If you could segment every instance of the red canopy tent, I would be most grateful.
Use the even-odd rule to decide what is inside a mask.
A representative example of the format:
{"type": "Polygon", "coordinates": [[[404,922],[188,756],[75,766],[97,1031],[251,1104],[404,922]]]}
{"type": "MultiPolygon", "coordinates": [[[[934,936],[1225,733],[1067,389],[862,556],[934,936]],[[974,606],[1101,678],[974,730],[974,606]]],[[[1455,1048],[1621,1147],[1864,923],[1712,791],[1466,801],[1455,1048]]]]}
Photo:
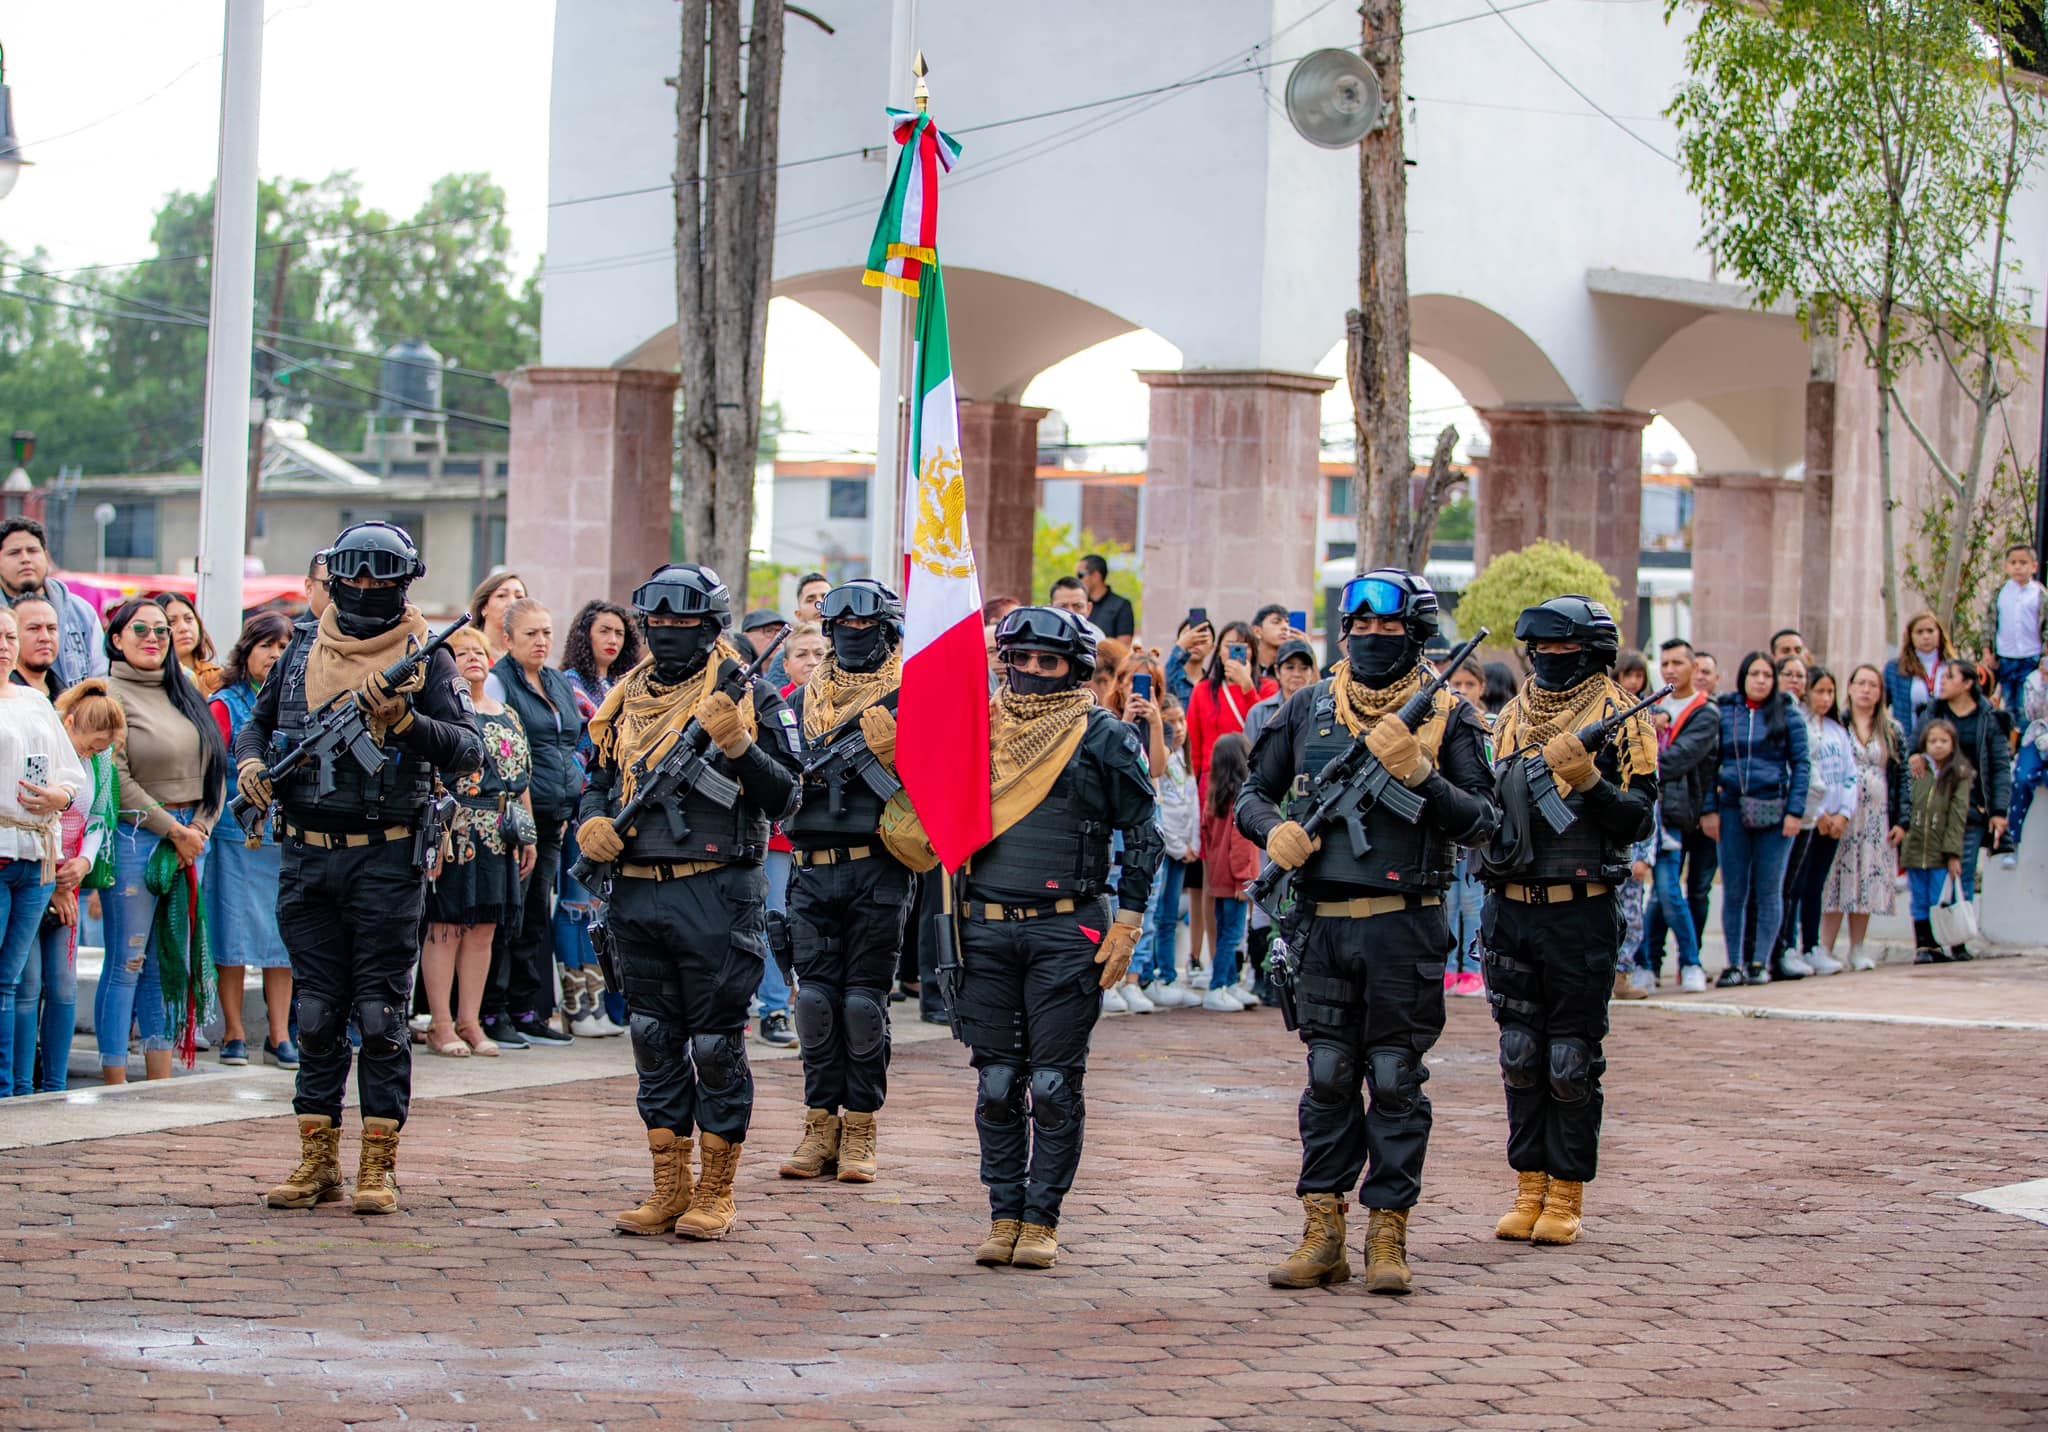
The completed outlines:
{"type": "MultiPolygon", "coordinates": [[[[197,600],[197,577],[192,574],[95,574],[60,571],[55,574],[72,590],[93,604],[103,619],[115,607],[130,597],[164,592],[175,593],[197,600]]],[[[284,599],[303,605],[303,579],[296,576],[244,576],[243,606],[245,613],[284,599]]]]}

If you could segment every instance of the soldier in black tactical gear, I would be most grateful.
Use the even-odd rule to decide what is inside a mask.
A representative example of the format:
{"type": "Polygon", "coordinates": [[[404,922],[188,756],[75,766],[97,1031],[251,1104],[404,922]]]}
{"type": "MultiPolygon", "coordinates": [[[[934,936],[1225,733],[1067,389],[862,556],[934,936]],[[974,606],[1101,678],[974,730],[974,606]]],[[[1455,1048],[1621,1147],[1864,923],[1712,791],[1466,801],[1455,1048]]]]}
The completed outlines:
{"type": "Polygon", "coordinates": [[[1481,843],[1497,820],[1482,727],[1472,707],[1443,689],[1419,730],[1412,732],[1396,715],[1432,675],[1419,657],[1440,624],[1437,595],[1421,576],[1383,568],[1348,582],[1340,604],[1346,655],[1328,678],[1299,692],[1269,721],[1252,754],[1250,776],[1237,805],[1237,825],[1282,869],[1295,871],[1295,907],[1282,932],[1300,961],[1294,983],[1301,1038],[1308,1045],[1307,1086],[1298,1109],[1304,1161],[1297,1191],[1305,1211],[1304,1238],[1291,1256],[1268,1273],[1274,1287],[1313,1287],[1349,1279],[1344,1201],[1353,1188],[1369,1212],[1367,1284],[1374,1293],[1406,1293],[1413,1285],[1404,1255],[1408,1212],[1418,1200],[1432,1118],[1424,1057],[1444,1027],[1443,964],[1452,945],[1443,894],[1452,881],[1457,847],[1481,843]],[[1361,737],[1388,774],[1423,797],[1424,813],[1413,825],[1377,803],[1365,813],[1366,850],[1341,829],[1311,839],[1298,821],[1321,795],[1316,777],[1361,737]]]}
{"type": "Polygon", "coordinates": [[[834,588],[824,598],[820,616],[831,650],[791,703],[804,737],[806,768],[799,811],[783,828],[795,851],[787,920],[799,990],[793,1006],[805,1073],[806,1122],[801,1141],[779,1174],[806,1180],[836,1171],[839,1182],[872,1183],[877,1171],[877,1113],[885,1100],[890,1045],[887,1005],[912,900],[914,876],[884,847],[878,833],[885,805],[898,789],[894,768],[903,607],[895,592],[865,577],[834,588]]]}
{"type": "Polygon", "coordinates": [[[638,1207],[614,1218],[621,1232],[714,1240],[727,1234],[735,1218],[734,1177],[752,1111],[754,1089],[742,1039],[747,1008],[767,957],[763,858],[773,821],[787,820],[797,807],[799,743],[794,716],[766,681],[734,697],[726,687],[747,660],[725,639],[733,618],[729,591],[710,568],[686,564],[661,567],[632,596],[650,655],[612,689],[588,727],[596,758],[580,809],[579,848],[593,861],[614,863],[605,923],[625,989],[639,1085],[638,1105],[653,1156],[654,1192],[638,1207]],[[612,818],[694,722],[712,742],[705,767],[740,788],[729,809],[696,784],[622,831],[612,818]],[[692,1182],[692,1132],[701,1134],[701,1170],[692,1182]]]}
{"type": "Polygon", "coordinates": [[[1616,892],[1630,874],[1630,846],[1650,832],[1658,799],[1656,736],[1647,715],[1633,716],[1591,754],[1575,734],[1632,704],[1608,674],[1616,660],[1620,631],[1604,605],[1581,596],[1560,596],[1524,611],[1516,625],[1535,675],[1500,713],[1493,731],[1503,823],[1481,866],[1489,890],[1481,929],[1488,993],[1500,1031],[1500,1057],[1509,1121],[1508,1155],[1519,1182],[1515,1203],[1495,1229],[1500,1238],[1559,1244],[1573,1243],[1580,1228],[1583,1184],[1595,1176],[1602,1103],[1603,1041],[1623,920],[1616,892]],[[1539,782],[1552,783],[1571,819],[1560,832],[1541,814],[1539,782]]]}
{"type": "Polygon", "coordinates": [[[989,1190],[992,1224],[976,1262],[1044,1269],[1055,1263],[1060,1205],[1080,1163],[1085,1117],[1083,1090],[1089,1037],[1100,1014],[1102,990],[1117,987],[1129,967],[1163,845],[1154,820],[1155,798],[1144,754],[1127,726],[1094,704],[1086,684],[1096,664],[1096,638],[1087,624],[1066,611],[1030,606],[1009,612],[995,634],[1005,681],[991,709],[992,838],[969,859],[961,876],[958,1028],[979,1074],[976,1116],[982,1181],[989,1190]],[[1125,842],[1113,902],[1109,882],[1112,836],[1119,831],[1125,842]]]}
{"type": "Polygon", "coordinates": [[[260,813],[278,801],[277,833],[283,850],[277,922],[292,965],[301,1054],[294,1101],[303,1145],[300,1165],[266,1196],[272,1208],[308,1208],[344,1197],[337,1153],[350,1056],[349,1025],[353,1021],[362,1042],[356,1070],[364,1126],[354,1211],[385,1214],[396,1210],[395,1158],[410,1099],[411,1047],[407,1023],[427,880],[416,835],[432,799],[434,780],[480,768],[483,748],[466,685],[446,651],[435,651],[407,689],[393,689],[383,673],[431,640],[427,622],[407,600],[408,586],[426,572],[411,538],[399,527],[373,521],[345,529],[324,556],[331,602],[316,624],[301,624],[258,695],[254,713],[234,743],[242,797],[260,813]],[[331,763],[332,791],[322,796],[319,765],[307,761],[273,788],[263,773],[316,733],[309,712],[342,693],[362,714],[383,760],[373,773],[346,756],[331,763]]]}

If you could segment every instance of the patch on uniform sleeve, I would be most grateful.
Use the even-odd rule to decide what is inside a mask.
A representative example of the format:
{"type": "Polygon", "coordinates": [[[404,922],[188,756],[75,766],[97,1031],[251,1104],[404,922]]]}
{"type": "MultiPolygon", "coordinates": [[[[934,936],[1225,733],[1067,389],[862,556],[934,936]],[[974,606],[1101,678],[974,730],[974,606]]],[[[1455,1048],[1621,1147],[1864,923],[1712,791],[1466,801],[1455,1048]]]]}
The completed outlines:
{"type": "Polygon", "coordinates": [[[800,734],[796,714],[785,706],[780,711],[779,715],[785,741],[791,755],[801,755],[800,734]]]}
{"type": "Polygon", "coordinates": [[[469,683],[457,676],[450,681],[451,690],[459,709],[471,716],[476,714],[469,683]]]}

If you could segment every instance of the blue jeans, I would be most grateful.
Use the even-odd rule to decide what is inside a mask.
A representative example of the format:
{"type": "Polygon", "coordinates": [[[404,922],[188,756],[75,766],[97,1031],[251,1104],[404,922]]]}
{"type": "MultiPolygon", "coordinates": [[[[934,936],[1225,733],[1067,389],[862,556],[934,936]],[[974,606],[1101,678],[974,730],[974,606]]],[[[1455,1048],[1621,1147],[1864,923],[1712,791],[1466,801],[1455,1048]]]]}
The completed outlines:
{"type": "Polygon", "coordinates": [[[39,1092],[56,1092],[68,1089],[68,1062],[76,1027],[76,1002],[75,927],[49,923],[40,930],[38,950],[27,960],[16,996],[14,1066],[14,1088],[16,1093],[39,1092]],[[39,1043],[43,1061],[39,1080],[35,1072],[39,1043]]]}
{"type": "Polygon", "coordinates": [[[1948,873],[1945,865],[1929,868],[1908,868],[1905,872],[1907,876],[1911,918],[1917,923],[1928,919],[1930,911],[1942,899],[1948,880],[1948,873]]]}
{"type": "Polygon", "coordinates": [[[1729,968],[1764,965],[1773,947],[1782,918],[1785,870],[1793,842],[1778,825],[1762,830],[1747,830],[1733,811],[1722,816],[1719,848],[1723,893],[1722,921],[1729,968]],[[1755,946],[1746,950],[1744,945],[1745,913],[1753,892],[1756,904],[1755,946]]]}
{"type": "Polygon", "coordinates": [[[1446,900],[1450,927],[1455,943],[1447,968],[1448,974],[1477,973],[1481,970],[1480,936],[1484,899],[1484,892],[1472,868],[1475,857],[1469,852],[1459,858],[1446,900]]]}
{"type": "MultiPolygon", "coordinates": [[[[776,961],[772,957],[764,961],[763,974],[756,989],[760,1016],[788,1012],[790,1008],[790,990],[776,961]]],[[[768,886],[766,909],[771,912],[786,912],[788,886],[793,868],[793,854],[787,851],[771,850],[766,853],[765,864],[768,886]]]]}
{"type": "Polygon", "coordinates": [[[1237,984],[1239,953],[1244,948],[1251,904],[1246,899],[1216,898],[1214,902],[1216,925],[1216,948],[1210,983],[1210,989],[1221,989],[1237,984]]]}
{"type": "Polygon", "coordinates": [[[2013,776],[2012,796],[2009,811],[2009,837],[2014,849],[2018,849],[2024,823],[2036,791],[2048,783],[2048,762],[2031,742],[2023,742],[2019,748],[2013,776]]]}
{"type": "Polygon", "coordinates": [[[1175,979],[1181,901],[1183,895],[1186,865],[1168,855],[1158,865],[1146,913],[1145,925],[1133,971],[1141,983],[1161,982],[1171,984],[1175,979]]]}
{"type": "MultiPolygon", "coordinates": [[[[145,869],[162,838],[123,820],[115,830],[116,885],[101,892],[105,957],[95,997],[95,1030],[102,1068],[126,1068],[128,1061],[128,1035],[131,1024],[138,1027],[145,1052],[169,1052],[174,1046],[174,1034],[167,1021],[156,957],[154,921],[158,898],[146,890],[145,869]]],[[[190,825],[194,811],[173,812],[180,824],[190,825]]]]}
{"type": "Polygon", "coordinates": [[[1998,678],[2005,708],[2016,723],[2023,728],[2025,724],[2021,717],[2024,684],[2028,676],[2040,667],[2041,657],[2013,657],[1998,656],[1997,660],[1998,678]]]}
{"type": "MultiPolygon", "coordinates": [[[[0,862],[0,1096],[31,1092],[28,1079],[17,1076],[20,1051],[17,1009],[18,990],[30,959],[39,960],[39,927],[55,886],[41,881],[41,861],[17,859],[0,862]]],[[[35,1005],[30,1001],[26,1055],[31,1066],[34,1059],[35,1005]]]]}
{"type": "MultiPolygon", "coordinates": [[[[1700,965],[1699,934],[1695,927],[1685,882],[1681,874],[1686,852],[1681,848],[1659,852],[1654,868],[1653,887],[1656,913],[1661,915],[1665,927],[1677,938],[1680,968],[1700,965]]],[[[1645,940],[1643,965],[1649,967],[1650,943],[1645,940]]]]}

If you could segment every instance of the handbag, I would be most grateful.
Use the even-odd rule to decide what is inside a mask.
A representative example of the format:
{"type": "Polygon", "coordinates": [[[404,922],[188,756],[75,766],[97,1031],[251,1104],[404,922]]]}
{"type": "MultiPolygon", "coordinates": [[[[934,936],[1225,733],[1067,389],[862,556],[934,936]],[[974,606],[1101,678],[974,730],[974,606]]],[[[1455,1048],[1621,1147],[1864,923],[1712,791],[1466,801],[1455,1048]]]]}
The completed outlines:
{"type": "Polygon", "coordinates": [[[1782,797],[1768,798],[1743,795],[1739,797],[1739,815],[1742,826],[1747,830],[1758,831],[1779,828],[1785,819],[1788,801],[1782,797]]]}
{"type": "Polygon", "coordinates": [[[1935,940],[1944,949],[1970,944],[1980,938],[1976,903],[1962,898],[1960,880],[1951,873],[1946,881],[1942,900],[1929,910],[1929,920],[1935,940]]]}

